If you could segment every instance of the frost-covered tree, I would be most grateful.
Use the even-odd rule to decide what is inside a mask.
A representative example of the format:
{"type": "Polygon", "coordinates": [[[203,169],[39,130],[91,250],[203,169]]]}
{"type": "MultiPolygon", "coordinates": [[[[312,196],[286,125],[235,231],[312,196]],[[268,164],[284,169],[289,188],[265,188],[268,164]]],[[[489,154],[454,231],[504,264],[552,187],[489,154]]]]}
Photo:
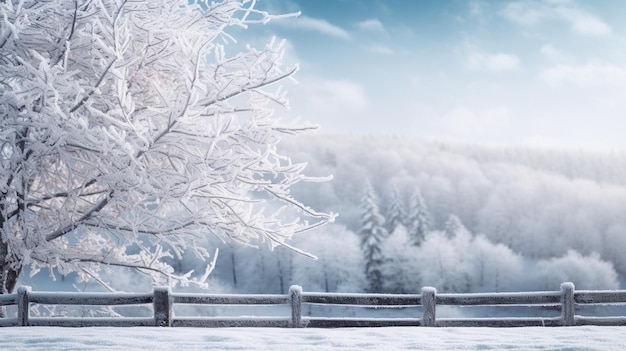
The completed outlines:
{"type": "Polygon", "coordinates": [[[409,238],[406,229],[403,225],[399,225],[389,236],[383,243],[382,248],[384,259],[381,270],[384,278],[383,291],[393,293],[416,293],[422,287],[420,281],[420,271],[425,268],[420,266],[418,259],[419,248],[410,244],[409,238]]]}
{"type": "Polygon", "coordinates": [[[388,233],[390,234],[394,232],[399,225],[402,225],[403,218],[405,216],[401,199],[396,188],[394,188],[391,193],[391,196],[388,202],[388,204],[385,218],[386,228],[388,233]]]}
{"type": "Polygon", "coordinates": [[[186,0],[129,1],[125,0],[64,1],[42,0],[0,0],[0,291],[11,292],[23,267],[56,269],[62,273],[77,271],[82,279],[100,279],[99,271],[105,266],[123,266],[149,275],[159,283],[203,283],[209,270],[177,276],[167,261],[168,256],[180,257],[183,251],[191,250],[210,267],[209,250],[199,245],[207,235],[244,242],[263,241],[275,247],[296,233],[332,220],[334,215],[317,212],[288,195],[290,187],[298,182],[320,180],[303,176],[304,164],[295,164],[275,149],[283,134],[298,134],[314,127],[281,124],[273,115],[273,106],[287,106],[285,95],[275,84],[291,77],[297,69],[282,66],[283,44],[274,40],[259,50],[248,47],[235,54],[226,51],[234,40],[225,30],[269,21],[273,16],[253,8],[255,2],[226,0],[208,5],[186,0]]]}
{"type": "Polygon", "coordinates": [[[617,274],[612,263],[603,260],[598,254],[593,254],[588,256],[584,256],[573,250],[569,250],[565,255],[561,257],[538,261],[535,268],[535,278],[539,289],[546,290],[550,289],[550,284],[556,282],[572,281],[579,289],[619,289],[619,283],[617,274]]]}
{"type": "Polygon", "coordinates": [[[470,245],[466,251],[470,253],[470,265],[472,281],[472,286],[471,291],[497,291],[515,290],[518,284],[522,281],[524,264],[522,256],[514,252],[509,248],[502,244],[494,244],[482,235],[473,238],[470,245]]]}
{"type": "Polygon", "coordinates": [[[429,230],[429,215],[428,208],[423,198],[419,189],[415,189],[410,199],[406,222],[406,225],[410,239],[412,244],[417,246],[421,244],[429,230]]]}
{"type": "Polygon", "coordinates": [[[365,192],[362,202],[361,228],[359,232],[361,243],[361,249],[365,263],[365,273],[369,286],[367,291],[374,292],[381,292],[383,285],[383,276],[381,271],[381,267],[384,261],[381,246],[382,242],[388,235],[384,225],[384,219],[379,210],[378,200],[370,183],[366,181],[365,192]]]}
{"type": "Polygon", "coordinates": [[[468,233],[468,231],[461,221],[459,217],[453,214],[450,214],[447,220],[444,225],[444,233],[448,239],[454,239],[458,234],[463,233],[463,234],[468,233]]]}
{"type": "MultiPolygon", "coordinates": [[[[238,278],[238,284],[236,288],[233,286],[234,290],[241,293],[261,293],[282,294],[287,292],[291,282],[292,258],[291,251],[278,248],[271,250],[266,247],[257,248],[238,245],[236,248],[237,255],[241,257],[246,257],[246,260],[240,260],[235,262],[238,278]]],[[[222,256],[220,250],[220,257],[224,257],[222,256]]]]}
{"type": "Polygon", "coordinates": [[[469,281],[467,253],[467,248],[462,248],[454,241],[448,240],[443,232],[437,231],[432,231],[427,235],[422,243],[417,249],[415,266],[419,267],[418,272],[421,284],[424,286],[432,286],[443,292],[465,292],[469,291],[469,281]]]}
{"type": "Polygon", "coordinates": [[[309,251],[322,253],[316,261],[311,260],[302,255],[294,255],[294,270],[293,283],[300,285],[305,289],[311,291],[340,292],[349,292],[362,291],[365,286],[365,281],[363,269],[363,258],[359,249],[359,238],[357,234],[348,230],[343,225],[331,224],[315,231],[314,235],[308,235],[298,236],[294,241],[298,246],[309,251]]]}

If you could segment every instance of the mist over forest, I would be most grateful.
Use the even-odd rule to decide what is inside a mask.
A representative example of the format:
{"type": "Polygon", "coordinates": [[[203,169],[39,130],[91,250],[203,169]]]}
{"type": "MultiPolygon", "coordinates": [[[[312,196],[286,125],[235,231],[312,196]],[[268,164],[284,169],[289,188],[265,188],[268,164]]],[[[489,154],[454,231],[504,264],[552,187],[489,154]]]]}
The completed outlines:
{"type": "MultiPolygon", "coordinates": [[[[578,289],[623,289],[626,273],[626,177],[626,153],[486,146],[410,139],[405,137],[332,135],[321,134],[282,139],[279,150],[297,162],[308,162],[305,173],[311,176],[334,176],[330,182],[301,183],[291,189],[293,197],[317,210],[339,213],[336,222],[296,235],[287,244],[317,256],[315,260],[282,246],[273,247],[265,241],[250,245],[213,238],[208,245],[219,249],[215,268],[210,277],[209,290],[213,292],[249,293],[285,293],[293,283],[309,291],[416,293],[424,286],[434,286],[441,292],[472,292],[558,290],[560,282],[573,281],[578,289]],[[379,215],[380,235],[364,239],[365,227],[371,228],[379,215]],[[373,286],[371,270],[379,275],[373,286]]],[[[129,291],[150,289],[150,279],[112,270],[113,288],[129,291]]],[[[173,264],[181,274],[204,266],[191,252],[173,264]]],[[[46,280],[41,274],[25,282],[36,287],[46,280]]]]}
{"type": "Polygon", "coordinates": [[[364,197],[369,184],[378,211],[385,220],[386,235],[380,241],[382,284],[377,290],[388,292],[415,292],[426,285],[453,292],[532,290],[556,290],[562,281],[573,281],[580,289],[616,289],[626,273],[626,178],[626,154],[620,153],[486,146],[415,140],[403,137],[379,136],[315,135],[284,140],[280,146],[296,162],[308,162],[307,174],[316,176],[333,175],[332,181],[293,188],[293,195],[315,208],[339,213],[337,222],[297,236],[289,243],[319,257],[315,261],[280,247],[271,252],[264,247],[260,249],[223,244],[213,277],[214,282],[226,291],[284,293],[290,284],[299,284],[308,290],[331,291],[371,291],[365,272],[366,261],[361,249],[361,233],[364,222],[364,197]],[[426,231],[419,243],[412,243],[410,209],[417,196],[422,199],[426,220],[426,231]]]}

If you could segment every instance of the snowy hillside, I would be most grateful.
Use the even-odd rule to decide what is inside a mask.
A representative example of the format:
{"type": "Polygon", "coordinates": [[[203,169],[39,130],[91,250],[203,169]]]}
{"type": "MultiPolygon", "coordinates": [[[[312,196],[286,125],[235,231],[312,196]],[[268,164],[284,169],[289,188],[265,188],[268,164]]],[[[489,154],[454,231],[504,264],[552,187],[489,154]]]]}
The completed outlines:
{"type": "MultiPolygon", "coordinates": [[[[469,242],[459,243],[462,239],[446,240],[432,236],[428,242],[437,247],[440,254],[445,256],[447,250],[452,258],[470,246],[475,250],[489,251],[494,265],[518,267],[507,273],[515,282],[501,284],[500,289],[554,289],[557,283],[549,280],[574,280],[578,285],[592,289],[617,287],[617,276],[626,274],[626,257],[622,254],[626,248],[626,154],[566,150],[507,148],[414,140],[400,137],[376,136],[316,135],[286,141],[282,144],[298,161],[309,160],[308,174],[317,175],[334,174],[333,182],[296,189],[295,194],[321,209],[339,212],[337,222],[357,234],[361,225],[362,199],[367,181],[373,186],[378,198],[380,211],[389,222],[396,192],[405,211],[409,210],[411,198],[416,192],[422,196],[428,212],[429,231],[445,231],[452,215],[472,234],[469,242]],[[518,277],[526,277],[544,276],[544,282],[519,281],[518,277]]],[[[304,248],[323,254],[313,245],[304,248]]],[[[403,243],[392,235],[389,239],[403,243]]]]}
{"type": "MultiPolygon", "coordinates": [[[[379,268],[383,275],[382,290],[388,292],[417,292],[423,286],[434,286],[441,292],[557,290],[561,282],[573,281],[578,289],[618,289],[626,274],[626,214],[626,155],[619,153],[602,153],[571,150],[518,149],[422,141],[396,137],[372,136],[339,136],[317,135],[284,140],[281,147],[297,161],[309,161],[305,173],[315,176],[334,175],[333,181],[295,187],[292,192],[296,198],[321,210],[340,213],[337,222],[314,231],[296,235],[290,243],[319,257],[316,261],[281,247],[271,251],[265,243],[259,243],[259,249],[215,240],[210,245],[221,249],[209,288],[214,292],[285,293],[291,284],[302,285],[307,291],[331,291],[356,292],[368,290],[364,259],[360,245],[366,184],[371,183],[376,209],[386,220],[384,226],[388,233],[379,243],[383,259],[379,268]],[[411,232],[419,229],[422,233],[417,245],[411,243],[411,232]]],[[[149,291],[151,285],[114,272],[116,288],[128,291],[149,291]]],[[[175,265],[180,272],[203,269],[191,254],[175,265]]],[[[36,282],[47,279],[46,272],[26,283],[40,289],[49,289],[36,282]]]]}
{"type": "MultiPolygon", "coordinates": [[[[626,154],[590,152],[571,150],[504,148],[415,140],[399,137],[378,136],[316,135],[285,140],[281,145],[298,161],[309,161],[307,172],[314,175],[334,174],[333,182],[323,184],[320,192],[316,184],[298,192],[321,206],[340,212],[340,221],[352,229],[358,229],[358,209],[354,208],[363,194],[365,181],[369,180],[384,199],[394,188],[403,194],[419,187],[429,207],[435,227],[441,227],[451,213],[456,214],[471,231],[485,234],[493,238],[501,237],[506,230],[522,228],[519,218],[496,229],[499,217],[531,217],[535,223],[552,223],[552,236],[574,236],[584,229],[575,223],[568,225],[569,219],[579,217],[579,222],[590,221],[587,238],[576,244],[582,251],[590,251],[595,248],[584,244],[601,241],[602,231],[612,226],[622,226],[626,221],[626,217],[618,215],[626,200],[626,154]],[[504,204],[508,205],[500,211],[492,211],[504,204]]],[[[524,232],[535,232],[538,239],[546,236],[550,228],[539,227],[536,231],[530,228],[524,232]]],[[[534,253],[541,258],[552,253],[534,253]]],[[[535,240],[519,233],[526,241],[535,240]]],[[[531,252],[531,247],[521,247],[524,251],[531,252]]]]}

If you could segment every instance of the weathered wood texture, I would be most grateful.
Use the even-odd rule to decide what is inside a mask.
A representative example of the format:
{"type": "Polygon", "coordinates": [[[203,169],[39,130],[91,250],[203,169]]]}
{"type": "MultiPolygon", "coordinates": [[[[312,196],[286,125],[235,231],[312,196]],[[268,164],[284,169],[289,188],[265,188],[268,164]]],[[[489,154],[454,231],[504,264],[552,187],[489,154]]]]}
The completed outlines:
{"type": "Polygon", "coordinates": [[[192,294],[174,293],[168,288],[156,287],[152,293],[142,294],[43,292],[33,292],[27,287],[20,287],[15,294],[0,296],[0,306],[17,306],[17,314],[10,318],[0,318],[0,326],[50,326],[73,327],[103,326],[224,327],[277,327],[292,328],[315,327],[321,328],[409,326],[448,327],[506,327],[594,325],[605,326],[626,325],[626,316],[599,316],[577,315],[576,310],[584,306],[603,305],[626,305],[626,291],[575,291],[573,283],[562,283],[560,291],[500,293],[438,294],[435,288],[425,287],[420,294],[356,294],[303,292],[300,286],[292,286],[286,295],[203,294],[192,294]],[[103,317],[73,318],[67,317],[30,317],[30,306],[39,305],[117,306],[140,305],[153,305],[153,318],[103,317]],[[561,315],[557,317],[500,317],[466,318],[437,318],[437,307],[446,305],[457,306],[512,306],[546,308],[560,311],[561,315]],[[260,306],[265,305],[284,305],[290,308],[291,316],[243,316],[231,317],[175,316],[172,307],[176,305],[205,305],[209,306],[240,305],[260,306]],[[381,309],[414,308],[416,316],[407,318],[338,317],[308,316],[303,314],[304,307],[308,305],[345,306],[381,309]]]}

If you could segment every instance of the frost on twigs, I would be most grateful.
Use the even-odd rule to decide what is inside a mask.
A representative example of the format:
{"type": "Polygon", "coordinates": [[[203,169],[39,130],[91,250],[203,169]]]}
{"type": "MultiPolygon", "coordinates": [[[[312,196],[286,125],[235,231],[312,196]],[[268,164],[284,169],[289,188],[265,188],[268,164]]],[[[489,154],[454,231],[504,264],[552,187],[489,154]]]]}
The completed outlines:
{"type": "Polygon", "coordinates": [[[78,272],[81,278],[104,282],[99,273],[104,266],[128,267],[150,276],[159,284],[204,284],[216,259],[210,249],[202,247],[207,236],[256,244],[281,245],[295,233],[332,221],[335,215],[318,212],[290,196],[290,187],[299,182],[324,180],[303,175],[304,164],[293,164],[289,158],[276,152],[282,135],[308,132],[310,125],[282,125],[273,115],[273,108],[289,107],[285,94],[276,83],[291,77],[298,67],[282,67],[283,42],[274,40],[261,49],[251,49],[228,56],[224,46],[233,41],[227,32],[229,27],[268,22],[273,16],[254,8],[255,1],[224,1],[208,5],[168,0],[146,1],[110,0],[82,1],[28,1],[0,2],[0,269],[3,292],[10,291],[23,267],[56,269],[61,273],[78,272]],[[189,250],[205,263],[206,270],[179,275],[169,263],[189,250]]]}

